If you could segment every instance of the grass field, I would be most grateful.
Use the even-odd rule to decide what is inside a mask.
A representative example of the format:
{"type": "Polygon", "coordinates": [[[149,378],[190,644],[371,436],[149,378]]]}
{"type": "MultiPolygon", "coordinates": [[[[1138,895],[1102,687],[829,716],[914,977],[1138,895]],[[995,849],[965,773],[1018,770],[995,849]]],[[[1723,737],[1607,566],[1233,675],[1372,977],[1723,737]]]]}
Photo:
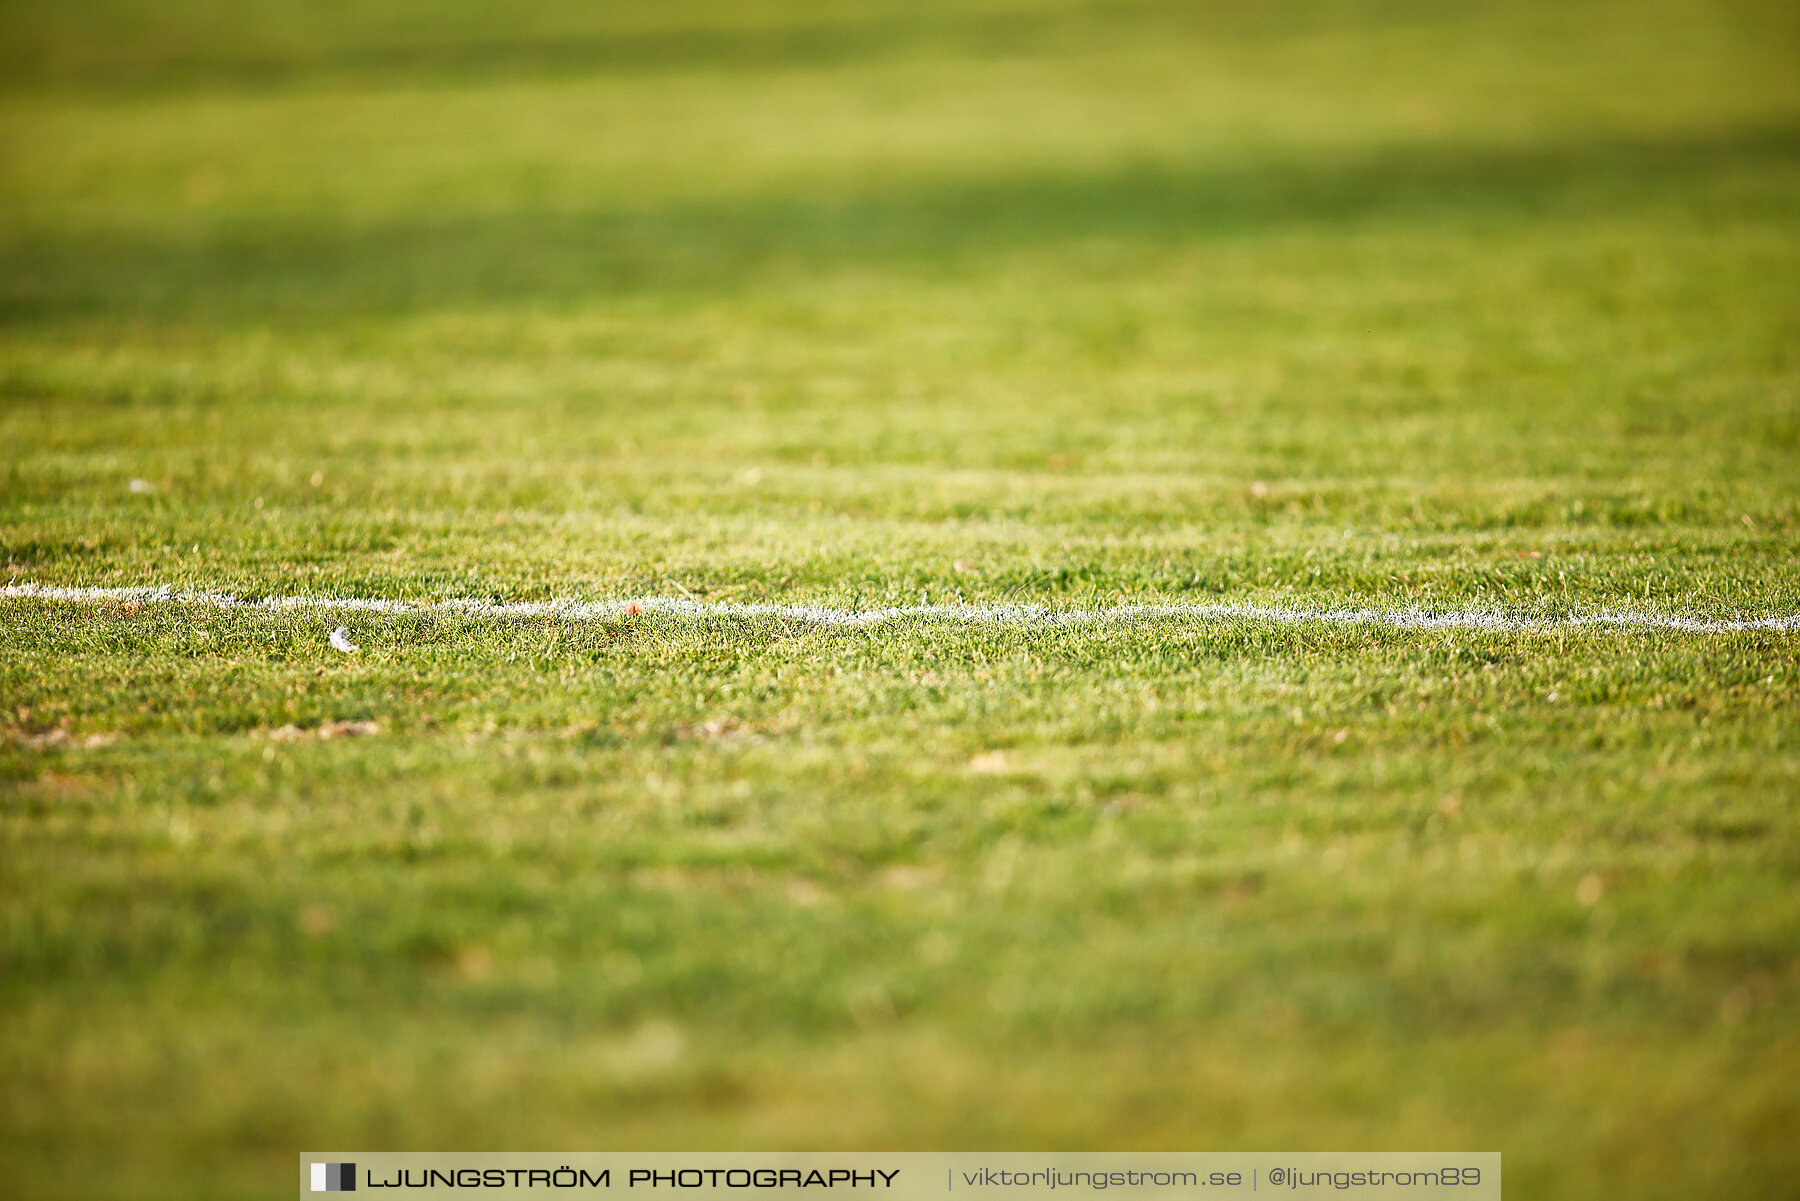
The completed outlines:
{"type": "MultiPolygon", "coordinates": [[[[0,581],[414,600],[674,597],[835,605],[1241,603],[1500,612],[1544,620],[1616,609],[1711,618],[1800,614],[1800,10],[1783,3],[1350,0],[1171,3],[336,4],[104,1],[0,7],[0,581]]],[[[253,611],[0,600],[0,1162],[18,1197],[233,1198],[285,1192],[299,1149],[1058,1148],[1502,1150],[1509,1197],[1800,1197],[1800,633],[1533,628],[1492,632],[1185,619],[991,627],[914,618],[853,630],[789,620],[618,614],[601,620],[253,611]],[[326,646],[341,620],[361,650],[326,646]]]]}

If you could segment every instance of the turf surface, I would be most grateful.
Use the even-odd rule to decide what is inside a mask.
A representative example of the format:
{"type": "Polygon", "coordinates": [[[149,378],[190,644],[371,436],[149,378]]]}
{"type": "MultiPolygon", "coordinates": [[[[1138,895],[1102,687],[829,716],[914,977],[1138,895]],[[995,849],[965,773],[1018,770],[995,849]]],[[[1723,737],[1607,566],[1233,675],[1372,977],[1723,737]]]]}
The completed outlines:
{"type": "MultiPolygon", "coordinates": [[[[1789,5],[1747,3],[763,4],[732,6],[105,3],[0,8],[0,528],[9,582],[502,601],[666,596],[821,604],[1210,602],[1488,609],[1551,618],[1615,608],[1721,618],[1800,614],[1800,26],[1789,5]]],[[[352,617],[353,656],[326,646],[337,616],[0,600],[0,1167],[26,1196],[244,1197],[286,1188],[300,1148],[972,1147],[1501,1149],[1510,1196],[1777,1197],[1800,1176],[1800,638],[1783,632],[1414,631],[1216,621],[1004,629],[912,621],[851,631],[769,619],[352,617]]]]}

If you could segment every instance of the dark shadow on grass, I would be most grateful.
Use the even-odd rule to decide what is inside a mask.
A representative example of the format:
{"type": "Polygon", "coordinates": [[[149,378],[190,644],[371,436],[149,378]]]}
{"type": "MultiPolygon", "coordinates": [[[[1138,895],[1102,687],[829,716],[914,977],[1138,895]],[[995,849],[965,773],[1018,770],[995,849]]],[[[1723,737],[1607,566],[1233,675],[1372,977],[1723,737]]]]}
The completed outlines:
{"type": "Polygon", "coordinates": [[[1679,205],[1721,222],[1753,210],[1783,220],[1800,218],[1800,191],[1791,186],[1800,163],[1800,126],[1664,141],[1593,141],[1548,148],[1403,147],[1357,157],[1270,160],[1198,167],[1144,165],[1095,174],[1037,174],[940,180],[836,195],[800,191],[757,199],[575,214],[531,211],[463,219],[419,219],[355,229],[298,221],[216,225],[169,237],[100,235],[0,242],[0,324],[22,327],[68,319],[340,320],[350,314],[395,313],[483,303],[560,303],[654,291],[730,293],[789,275],[861,268],[954,276],[1013,253],[1088,244],[1101,271],[1109,253],[1306,228],[1345,232],[1380,223],[1479,228],[1544,218],[1592,218],[1621,214],[1646,204],[1679,205]]]}
{"type": "Polygon", "coordinates": [[[799,4],[734,20],[688,6],[659,13],[653,5],[632,11],[551,0],[522,7],[425,5],[406,0],[377,5],[356,23],[335,19],[329,5],[268,11],[240,3],[95,3],[78,6],[20,5],[0,9],[0,92],[56,87],[103,93],[137,93],[189,89],[258,91],[291,86],[360,85],[703,71],[769,72],[833,67],[915,56],[989,57],[1088,50],[1098,42],[1170,38],[1232,41],[1286,39],[1339,27],[1374,33],[1400,26],[1459,23],[1494,7],[1495,0],[1446,5],[1428,0],[1142,0],[885,0],[847,4],[799,4]]]}
{"type": "Polygon", "coordinates": [[[366,85],[622,74],[639,75],[688,70],[784,70],[831,67],[924,51],[1004,54],[1042,48],[1070,23],[1059,14],[989,13],[933,22],[892,14],[862,19],[797,21],[740,29],[701,26],[531,35],[494,28],[460,36],[337,42],[301,50],[257,42],[196,44],[192,34],[163,46],[118,42],[79,47],[74,55],[55,45],[25,46],[14,51],[10,81],[14,87],[56,85],[103,93],[140,93],[195,88],[241,91],[351,83],[366,85]]]}

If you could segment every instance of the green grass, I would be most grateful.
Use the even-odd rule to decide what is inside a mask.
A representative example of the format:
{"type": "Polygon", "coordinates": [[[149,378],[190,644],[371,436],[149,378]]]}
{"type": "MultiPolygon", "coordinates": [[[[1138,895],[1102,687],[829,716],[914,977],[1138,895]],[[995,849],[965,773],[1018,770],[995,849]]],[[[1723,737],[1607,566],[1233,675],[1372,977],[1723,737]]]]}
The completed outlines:
{"type": "MultiPolygon", "coordinates": [[[[324,6],[113,1],[0,8],[0,547],[8,580],[434,599],[643,596],[833,603],[1242,601],[1735,616],[1800,613],[1800,21],[1781,3],[861,4],[324,6]]],[[[0,1165],[21,1196],[228,1197],[286,1189],[297,1149],[734,1147],[1500,1149],[1512,1197],[1800,1196],[1800,638],[1781,633],[1433,632],[1216,622],[994,629],[911,622],[857,632],[769,620],[355,618],[356,656],[325,647],[332,616],[0,600],[0,1165]],[[375,720],[378,736],[318,739],[327,722],[375,720]]]]}

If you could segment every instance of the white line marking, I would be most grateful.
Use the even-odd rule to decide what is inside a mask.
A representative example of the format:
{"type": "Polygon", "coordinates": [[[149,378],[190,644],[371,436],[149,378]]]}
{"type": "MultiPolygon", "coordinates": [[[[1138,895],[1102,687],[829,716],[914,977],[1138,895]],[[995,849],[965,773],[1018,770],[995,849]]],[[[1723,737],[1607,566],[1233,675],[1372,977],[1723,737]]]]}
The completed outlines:
{"type": "Polygon", "coordinates": [[[1475,610],[1424,611],[1415,609],[1319,608],[1223,603],[1138,605],[1061,609],[1038,605],[918,605],[854,611],[818,606],[695,601],[671,597],[650,597],[606,602],[564,601],[498,603],[472,599],[409,602],[370,598],[315,596],[272,596],[251,600],[222,592],[155,587],[65,587],[16,582],[0,588],[0,598],[45,600],[75,603],[122,602],[201,605],[226,610],[356,612],[397,615],[446,614],[498,618],[547,617],[596,621],[645,614],[697,617],[777,618],[830,626],[867,627],[913,618],[979,625],[1082,625],[1147,619],[1362,625],[1414,630],[1467,630],[1523,632],[1609,628],[1660,630],[1699,634],[1757,631],[1793,632],[1800,629],[1800,615],[1711,620],[1633,611],[1612,611],[1548,618],[1475,610]]]}

